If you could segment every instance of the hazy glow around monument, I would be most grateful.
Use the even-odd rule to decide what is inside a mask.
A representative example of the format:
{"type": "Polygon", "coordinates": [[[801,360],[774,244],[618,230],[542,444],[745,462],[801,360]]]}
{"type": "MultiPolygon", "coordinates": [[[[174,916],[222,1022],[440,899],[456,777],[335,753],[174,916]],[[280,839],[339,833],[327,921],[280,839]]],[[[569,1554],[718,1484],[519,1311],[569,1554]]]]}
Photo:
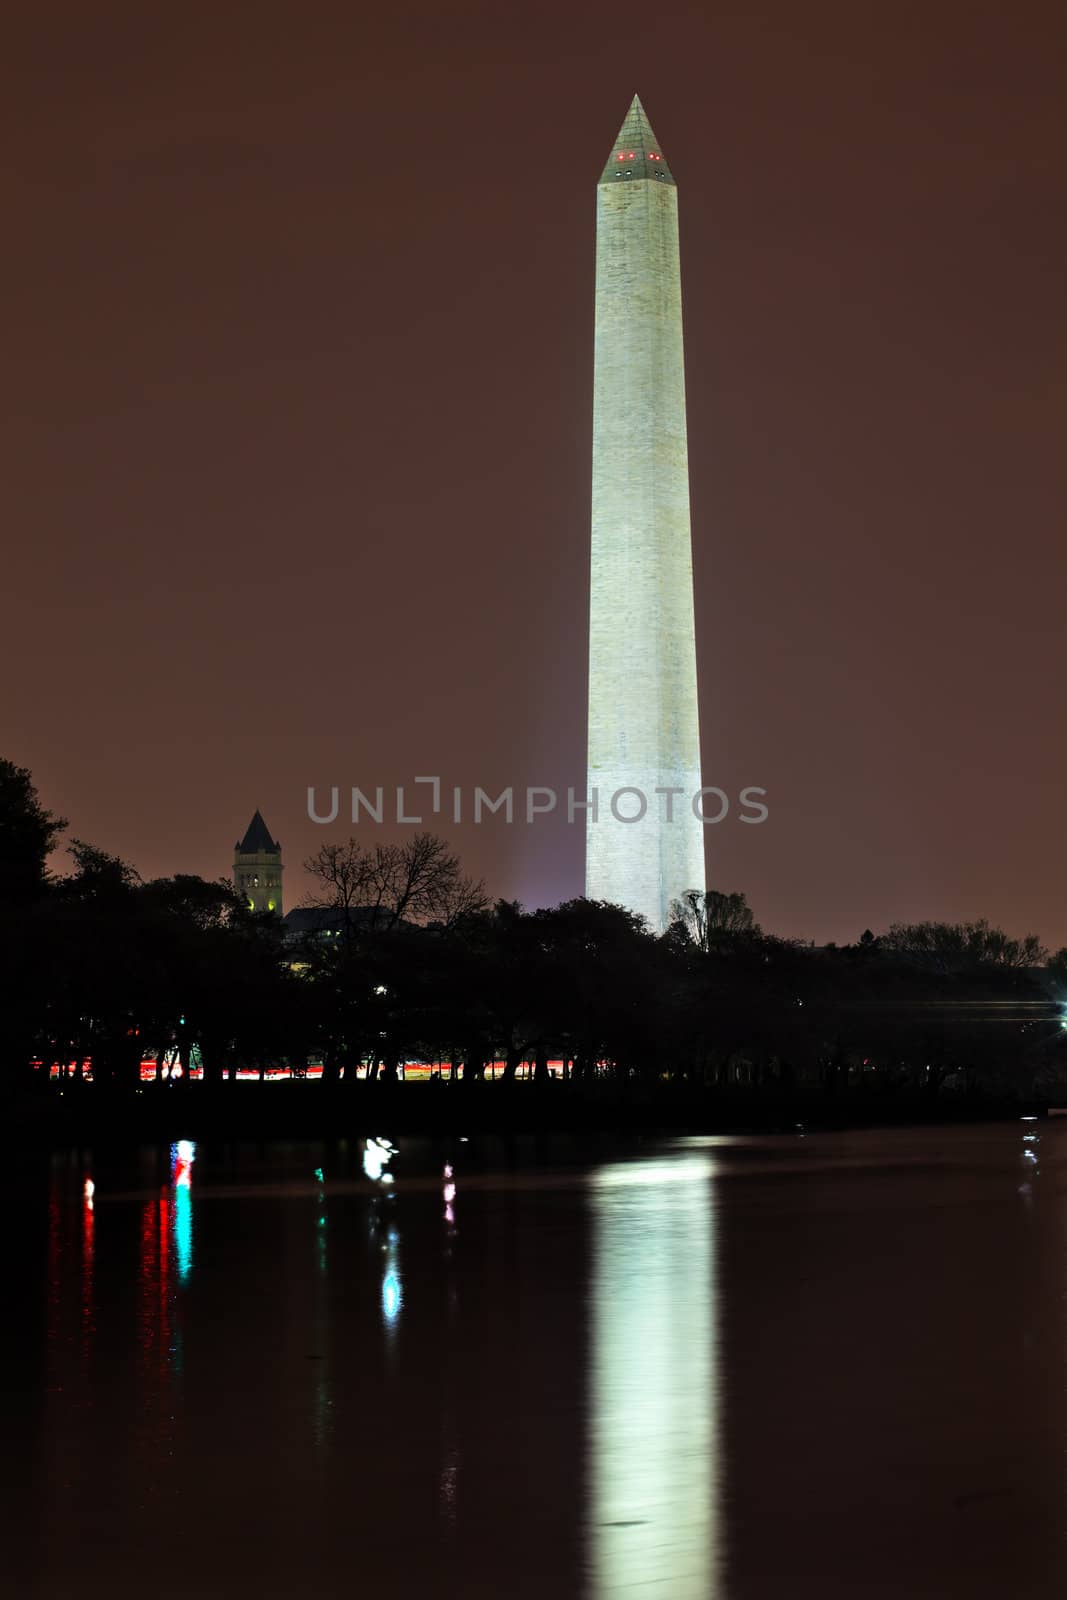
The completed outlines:
{"type": "Polygon", "coordinates": [[[655,930],[666,926],[670,899],[705,884],[703,828],[688,801],[701,787],[676,184],[636,95],[598,183],[588,731],[588,784],[598,795],[598,813],[587,824],[586,894],[642,912],[655,930]],[[651,802],[641,821],[625,822],[610,811],[609,798],[620,789],[639,789],[651,802]],[[672,820],[655,791],[676,791],[672,820]]]}

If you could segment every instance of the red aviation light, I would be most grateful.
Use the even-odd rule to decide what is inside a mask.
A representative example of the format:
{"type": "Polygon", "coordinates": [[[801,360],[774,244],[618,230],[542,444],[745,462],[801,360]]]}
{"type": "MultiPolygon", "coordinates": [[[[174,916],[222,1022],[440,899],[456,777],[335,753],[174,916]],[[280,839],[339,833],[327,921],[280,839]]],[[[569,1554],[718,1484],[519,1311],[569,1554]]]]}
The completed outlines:
{"type": "Polygon", "coordinates": [[[616,159],[620,162],[627,160],[631,160],[635,159],[635,153],[631,151],[632,152],[622,152],[618,153],[616,159]]]}
{"type": "Polygon", "coordinates": [[[648,159],[652,161],[659,161],[662,159],[660,155],[651,151],[648,155],[648,159]]]}

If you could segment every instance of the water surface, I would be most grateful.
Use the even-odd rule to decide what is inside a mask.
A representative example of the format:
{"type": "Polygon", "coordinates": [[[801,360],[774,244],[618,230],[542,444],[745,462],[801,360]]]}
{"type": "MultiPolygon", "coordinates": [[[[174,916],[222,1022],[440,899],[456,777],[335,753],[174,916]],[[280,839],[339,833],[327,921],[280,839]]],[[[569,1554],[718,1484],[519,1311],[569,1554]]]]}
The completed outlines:
{"type": "Polygon", "coordinates": [[[345,1597],[369,1594],[621,1600],[745,1600],[749,1597],[1021,1597],[1059,1594],[1065,1581],[1067,1127],[1020,1121],[993,1126],[757,1139],[473,1141],[175,1146],[63,1153],[9,1173],[9,1310],[6,1316],[4,1502],[13,1524],[0,1559],[11,1594],[46,1597],[345,1597]]]}

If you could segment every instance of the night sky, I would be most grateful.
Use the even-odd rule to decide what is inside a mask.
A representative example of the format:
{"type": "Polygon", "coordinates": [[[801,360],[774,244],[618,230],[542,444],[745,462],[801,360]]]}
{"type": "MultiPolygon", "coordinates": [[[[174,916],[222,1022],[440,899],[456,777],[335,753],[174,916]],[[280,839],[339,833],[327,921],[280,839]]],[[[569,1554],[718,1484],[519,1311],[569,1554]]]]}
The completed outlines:
{"type": "MultiPolygon", "coordinates": [[[[316,829],[305,817],[306,786],[394,784],[428,772],[463,785],[583,784],[595,184],[634,91],[639,92],[679,183],[705,783],[767,787],[770,822],[711,829],[711,883],[744,891],[767,929],[839,941],[896,919],[981,916],[1067,944],[1063,611],[1065,539],[1067,21],[1059,4],[767,2],[739,6],[281,5],[57,4],[5,20],[4,518],[8,539],[2,754],[32,768],[45,801],[71,818],[71,832],[129,857],[143,873],[228,873],[234,843],[257,805],[286,850],[288,904],[301,894],[299,859],[346,828],[316,829]]],[[[583,828],[544,823],[446,830],[493,892],[543,905],[582,891],[583,828]]]]}

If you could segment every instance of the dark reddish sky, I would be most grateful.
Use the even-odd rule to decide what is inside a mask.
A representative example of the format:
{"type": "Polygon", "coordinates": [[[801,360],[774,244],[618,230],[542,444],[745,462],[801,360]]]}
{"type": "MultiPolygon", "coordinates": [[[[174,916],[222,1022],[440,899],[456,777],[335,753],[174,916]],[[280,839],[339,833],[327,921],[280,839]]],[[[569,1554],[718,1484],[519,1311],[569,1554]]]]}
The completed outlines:
{"type": "MultiPolygon", "coordinates": [[[[160,5],[58,2],[5,22],[4,521],[12,543],[5,619],[3,753],[29,766],[76,833],[128,856],[146,873],[228,870],[233,841],[257,804],[285,845],[293,904],[300,859],[324,837],[305,818],[306,785],[390,783],[434,771],[461,785],[583,782],[595,179],[637,88],[680,182],[705,781],[767,786],[772,818],[761,828],[728,821],[712,832],[712,882],[746,891],[766,927],[838,940],[898,918],[981,915],[1066,943],[1064,682],[1067,38],[1061,5],[767,0],[735,6],[562,5],[160,5]]],[[[544,904],[581,889],[582,829],[546,824],[457,830],[464,856],[497,892],[544,904]]]]}

